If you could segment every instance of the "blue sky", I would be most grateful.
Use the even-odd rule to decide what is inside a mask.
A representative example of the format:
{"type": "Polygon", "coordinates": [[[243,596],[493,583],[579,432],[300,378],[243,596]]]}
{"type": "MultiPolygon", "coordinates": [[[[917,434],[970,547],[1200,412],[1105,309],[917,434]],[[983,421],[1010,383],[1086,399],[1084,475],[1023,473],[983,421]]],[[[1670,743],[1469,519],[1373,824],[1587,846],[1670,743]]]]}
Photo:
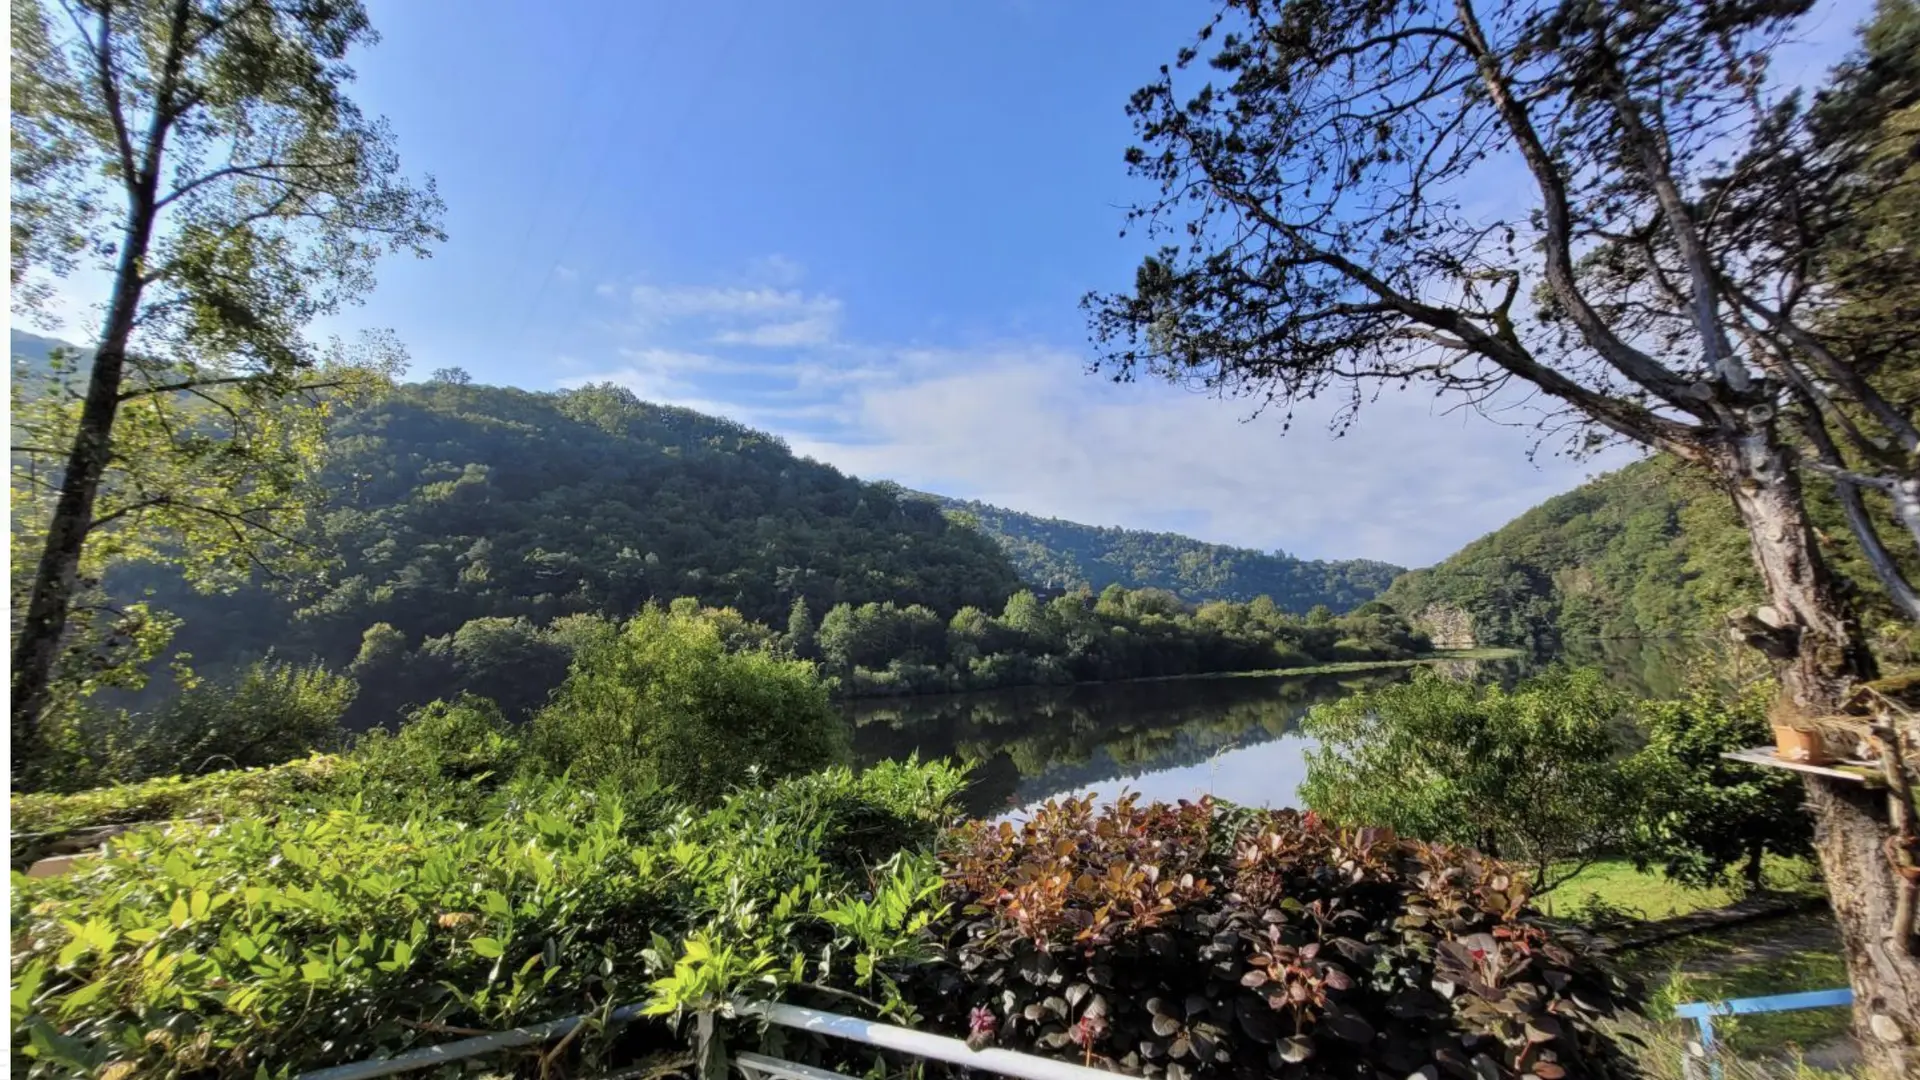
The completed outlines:
{"type": "MultiPolygon", "coordinates": [[[[1131,136],[1126,98],[1207,19],[1211,6],[1167,0],[1124,4],[1028,0],[827,3],[369,0],[383,43],[358,58],[360,103],[392,120],[409,170],[434,174],[448,205],[448,242],[431,261],[388,261],[371,300],[321,329],[395,328],[411,351],[415,374],[458,364],[480,380],[542,389],[613,379],[646,398],[719,412],[784,436],[796,450],[860,475],[1096,524],[1162,529],[1313,557],[1369,557],[1426,565],[1624,455],[1587,463],[1527,461],[1528,432],[1446,412],[1421,393],[1390,396],[1337,442],[1310,411],[1283,438],[1278,421],[1164,385],[1115,386],[1089,374],[1080,294],[1129,282],[1142,245],[1118,237],[1125,204],[1141,194],[1119,159],[1131,136]]],[[[1835,56],[1867,4],[1842,0],[1799,63],[1835,56]]]]}

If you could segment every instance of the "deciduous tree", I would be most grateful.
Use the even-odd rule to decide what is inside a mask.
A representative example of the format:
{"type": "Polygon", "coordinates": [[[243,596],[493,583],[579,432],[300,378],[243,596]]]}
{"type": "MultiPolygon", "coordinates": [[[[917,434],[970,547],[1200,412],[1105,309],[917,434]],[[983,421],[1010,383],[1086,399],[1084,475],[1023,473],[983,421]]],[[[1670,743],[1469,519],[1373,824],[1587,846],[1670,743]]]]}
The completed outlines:
{"type": "MultiPolygon", "coordinates": [[[[1765,77],[1771,48],[1800,24],[1811,3],[1540,0],[1235,0],[1130,103],[1141,141],[1126,158],[1160,193],[1132,214],[1167,242],[1141,265],[1131,292],[1087,298],[1103,368],[1122,380],[1144,372],[1281,405],[1336,394],[1341,425],[1381,387],[1424,382],[1478,405],[1513,387],[1564,407],[1579,450],[1615,437],[1667,451],[1711,477],[1740,512],[1768,602],[1736,619],[1735,629],[1780,665],[1783,710],[1831,713],[1874,668],[1865,640],[1809,525],[1801,483],[1808,466],[1895,497],[1920,480],[1920,431],[1864,339],[1839,332],[1825,226],[1913,181],[1910,169],[1872,167],[1765,77]]],[[[1888,940],[1899,886],[1885,852],[1884,800],[1824,786],[1812,790],[1822,857],[1844,933],[1860,1033],[1885,1071],[1920,1068],[1920,963],[1913,940],[1888,940]]],[[[1892,85],[1866,100],[1886,113],[1913,101],[1905,77],[1867,63],[1892,85]]]]}
{"type": "MultiPolygon", "coordinates": [[[[101,494],[116,463],[138,474],[146,446],[125,425],[179,423],[160,443],[198,463],[244,460],[257,435],[272,447],[283,442],[254,428],[280,422],[284,411],[259,407],[329,390],[339,380],[301,333],[310,320],[350,304],[371,286],[374,262],[387,250],[423,254],[441,237],[437,194],[403,177],[388,129],[347,98],[349,50],[375,39],[363,9],[355,0],[28,0],[14,5],[12,39],[12,283],[27,304],[48,299],[57,280],[78,270],[106,274],[109,296],[66,444],[34,448],[49,464],[42,476],[53,494],[25,604],[14,620],[12,729],[17,753],[33,744],[83,575],[88,543],[103,527],[139,515],[184,548],[198,543],[192,518],[246,546],[285,508],[276,497],[240,509],[173,488],[133,492],[110,509],[101,494]],[[169,422],[170,402],[208,405],[169,422]]],[[[272,456],[248,472],[247,485],[270,490],[288,477],[261,475],[286,458],[272,456]]]]}

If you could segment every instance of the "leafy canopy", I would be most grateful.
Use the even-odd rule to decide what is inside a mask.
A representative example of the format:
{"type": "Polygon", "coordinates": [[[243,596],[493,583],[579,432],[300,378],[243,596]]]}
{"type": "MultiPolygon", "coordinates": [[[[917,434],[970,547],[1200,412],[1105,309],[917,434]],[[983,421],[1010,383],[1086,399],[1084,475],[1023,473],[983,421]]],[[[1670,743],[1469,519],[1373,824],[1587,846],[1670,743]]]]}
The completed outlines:
{"type": "Polygon", "coordinates": [[[769,650],[729,651],[723,632],[728,611],[713,615],[683,608],[671,612],[650,604],[626,624],[617,638],[592,645],[580,655],[550,704],[536,716],[530,738],[533,753],[548,770],[588,785],[612,783],[631,788],[670,788],[689,799],[706,803],[759,777],[774,778],[806,773],[846,759],[850,734],[810,664],[779,657],[769,650]]]}
{"type": "Polygon", "coordinates": [[[1319,745],[1307,752],[1307,776],[1299,791],[1305,804],[1339,822],[1389,827],[1408,836],[1473,846],[1530,866],[1536,891],[1549,890],[1577,872],[1579,865],[1619,845],[1631,825],[1620,809],[1632,803],[1627,773],[1620,764],[1622,722],[1627,703],[1594,669],[1550,672],[1510,690],[1453,681],[1424,671],[1407,683],[1381,688],[1315,707],[1302,727],[1319,745]]]}

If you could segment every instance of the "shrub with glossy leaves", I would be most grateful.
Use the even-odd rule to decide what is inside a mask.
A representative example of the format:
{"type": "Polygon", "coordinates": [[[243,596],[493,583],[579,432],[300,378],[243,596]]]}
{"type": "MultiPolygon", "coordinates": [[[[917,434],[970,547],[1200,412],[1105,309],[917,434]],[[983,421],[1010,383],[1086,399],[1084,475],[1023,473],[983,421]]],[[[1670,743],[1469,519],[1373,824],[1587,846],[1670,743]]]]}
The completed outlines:
{"type": "MultiPolygon", "coordinates": [[[[355,800],[333,809],[282,807],[277,815],[154,826],[117,838],[104,857],[63,878],[12,880],[13,1076],[278,1077],[445,1041],[447,1028],[501,1029],[651,999],[666,1010],[743,992],[776,993],[791,980],[827,981],[830,962],[869,994],[882,961],[917,952],[940,883],[927,850],[961,780],[945,766],[890,765],[858,775],[840,769],[737,795],[704,812],[649,804],[641,808],[563,782],[515,787],[479,825],[420,814],[384,821],[355,800]]],[[[598,1058],[608,1047],[596,1030],[573,1042],[571,1052],[598,1058]]],[[[512,1055],[490,1061],[512,1072],[512,1055]]]]}
{"type": "Polygon", "coordinates": [[[1229,1076],[1613,1077],[1633,1074],[1598,1022],[1622,1006],[1626,986],[1604,967],[1554,937],[1531,916],[1526,877],[1468,850],[1399,839],[1385,830],[1341,830],[1292,811],[1227,813],[1210,803],[1142,806],[1127,797],[1102,812],[1085,799],[1049,803],[1020,825],[977,823],[955,834],[944,857],[958,917],[947,929],[953,968],[916,981],[917,1001],[935,1025],[975,1042],[1106,1065],[1158,1080],[1229,1076]]]}

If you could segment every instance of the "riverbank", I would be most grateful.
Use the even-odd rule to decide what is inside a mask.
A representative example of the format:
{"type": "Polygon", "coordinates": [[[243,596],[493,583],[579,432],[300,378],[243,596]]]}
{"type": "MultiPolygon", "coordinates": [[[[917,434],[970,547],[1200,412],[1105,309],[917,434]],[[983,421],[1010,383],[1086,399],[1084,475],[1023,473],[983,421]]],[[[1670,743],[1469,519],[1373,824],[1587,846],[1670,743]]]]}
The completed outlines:
{"type": "Polygon", "coordinates": [[[1103,680],[1084,682],[1075,685],[1107,685],[1131,683],[1187,681],[1295,676],[1315,676],[1413,667],[1453,661],[1492,661],[1516,659],[1526,655],[1525,651],[1517,648],[1481,647],[1469,649],[1439,650],[1418,657],[1388,660],[1370,660],[1335,662],[1301,667],[1143,677],[1123,680],[1103,680]]]}
{"type": "Polygon", "coordinates": [[[1398,669],[1456,661],[1499,661],[1523,658],[1527,652],[1518,648],[1480,647],[1469,649],[1441,650],[1409,658],[1338,661],[1303,666],[1136,677],[1131,678],[1015,683],[999,686],[958,689],[931,687],[903,691],[850,693],[842,686],[835,686],[833,697],[842,704],[906,699],[983,694],[1044,688],[1119,686],[1146,683],[1160,683],[1299,676],[1308,677],[1398,669]]]}

